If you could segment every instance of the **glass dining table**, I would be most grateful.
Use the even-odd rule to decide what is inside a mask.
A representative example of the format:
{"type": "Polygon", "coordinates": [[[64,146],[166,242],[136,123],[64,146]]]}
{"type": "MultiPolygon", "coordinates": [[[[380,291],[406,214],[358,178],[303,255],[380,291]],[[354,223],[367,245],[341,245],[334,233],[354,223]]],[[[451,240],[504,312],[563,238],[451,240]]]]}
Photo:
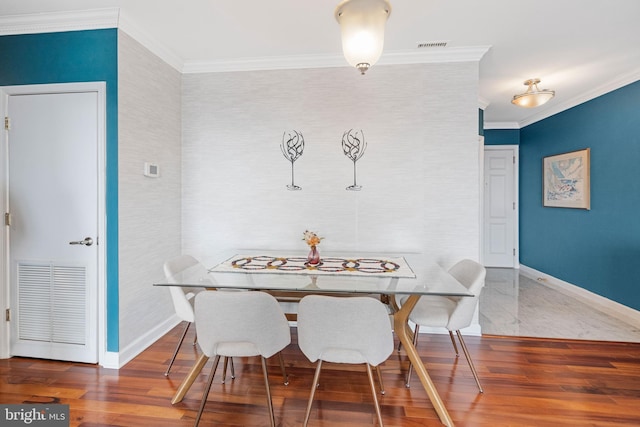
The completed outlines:
{"type": "MultiPolygon", "coordinates": [[[[324,294],[349,296],[366,294],[379,296],[388,303],[393,316],[394,330],[414,367],[416,373],[442,423],[452,427],[453,422],[413,344],[413,331],[409,324],[409,315],[421,297],[440,296],[471,297],[467,289],[434,261],[420,254],[346,254],[334,253],[322,257],[318,265],[308,265],[306,255],[267,251],[239,251],[210,269],[191,268],[154,286],[178,286],[194,288],[260,290],[276,294],[297,295],[301,298],[307,294],[324,294]],[[399,294],[409,296],[399,308],[394,297],[399,294]]],[[[207,356],[200,355],[171,400],[174,405],[182,400],[208,360],[207,356]]]]}

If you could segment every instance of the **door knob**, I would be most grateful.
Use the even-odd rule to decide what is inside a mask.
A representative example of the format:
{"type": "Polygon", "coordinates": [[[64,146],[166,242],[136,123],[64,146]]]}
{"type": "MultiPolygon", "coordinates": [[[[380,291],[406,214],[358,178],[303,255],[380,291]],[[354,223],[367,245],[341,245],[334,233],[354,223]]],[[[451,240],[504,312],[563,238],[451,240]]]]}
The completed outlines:
{"type": "Polygon", "coordinates": [[[93,243],[93,239],[90,237],[86,237],[86,238],[80,241],[72,241],[68,243],[71,245],[80,245],[91,246],[93,243]]]}

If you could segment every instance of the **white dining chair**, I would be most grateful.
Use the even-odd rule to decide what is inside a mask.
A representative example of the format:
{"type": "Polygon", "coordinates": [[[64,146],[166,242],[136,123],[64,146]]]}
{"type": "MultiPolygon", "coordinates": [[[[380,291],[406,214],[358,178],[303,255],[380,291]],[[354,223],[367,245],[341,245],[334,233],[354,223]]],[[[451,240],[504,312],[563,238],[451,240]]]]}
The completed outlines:
{"type": "Polygon", "coordinates": [[[301,350],[312,363],[318,361],[303,425],[307,427],[323,361],[332,363],[365,364],[372,392],[375,409],[380,426],[383,426],[382,418],[377,396],[371,366],[376,367],[387,359],[393,351],[393,334],[386,306],[378,300],[370,297],[337,297],[317,295],[307,295],[299,302],[297,326],[298,332],[298,344],[301,350]]]}
{"type": "MultiPolygon", "coordinates": [[[[168,376],[190,326],[194,323],[195,317],[193,306],[194,298],[197,293],[203,290],[203,288],[189,288],[181,286],[171,286],[169,289],[176,314],[181,321],[186,322],[183,331],[164,376],[168,376]]],[[[189,269],[195,274],[203,277],[207,277],[207,269],[197,259],[190,255],[182,255],[169,260],[164,263],[164,272],[167,279],[168,283],[177,283],[177,278],[179,274],[189,269]]],[[[233,360],[225,358],[222,383],[225,382],[227,370],[230,361],[231,378],[234,379],[235,375],[233,360]]],[[[197,338],[197,333],[193,345],[195,346],[197,338]]]]}
{"type": "MultiPolygon", "coordinates": [[[[447,329],[457,357],[460,357],[453,333],[455,331],[480,392],[483,393],[483,389],[480,383],[478,375],[460,330],[469,326],[473,319],[481,291],[485,284],[486,270],[482,265],[469,259],[460,261],[451,267],[448,271],[456,280],[466,287],[473,297],[422,296],[408,317],[415,324],[414,337],[414,345],[417,345],[420,326],[437,328],[441,327],[447,329]]],[[[406,388],[410,387],[410,382],[412,367],[410,362],[406,380],[406,388]]],[[[404,296],[400,300],[400,304],[408,297],[404,296]]]]}
{"type": "MultiPolygon", "coordinates": [[[[208,291],[199,293],[195,299],[195,310],[196,328],[200,348],[207,357],[215,357],[194,425],[198,425],[204,410],[213,379],[220,357],[242,357],[261,356],[271,427],[276,426],[268,376],[266,359],[282,351],[291,341],[290,328],[284,313],[277,300],[267,293],[257,291],[231,292],[208,291]]],[[[284,383],[289,384],[282,357],[280,357],[280,364],[283,371],[284,383]]]]}
{"type": "MultiPolygon", "coordinates": [[[[168,376],[186,335],[191,325],[195,320],[193,305],[193,299],[198,290],[179,286],[170,286],[169,289],[175,312],[179,319],[185,323],[182,334],[178,342],[164,376],[168,376]]],[[[206,269],[193,257],[189,255],[183,255],[170,259],[164,263],[164,272],[168,283],[176,283],[176,276],[187,269],[192,268],[198,268],[201,266],[206,274],[206,269]]]]}

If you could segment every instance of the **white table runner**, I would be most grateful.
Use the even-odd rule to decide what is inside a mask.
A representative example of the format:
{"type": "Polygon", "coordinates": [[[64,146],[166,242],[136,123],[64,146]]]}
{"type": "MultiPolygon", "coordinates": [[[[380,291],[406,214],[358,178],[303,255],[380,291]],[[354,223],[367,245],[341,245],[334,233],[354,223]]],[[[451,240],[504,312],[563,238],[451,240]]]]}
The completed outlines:
{"type": "Polygon", "coordinates": [[[210,272],[230,272],[251,273],[329,275],[370,276],[397,278],[415,278],[416,276],[403,257],[362,257],[322,257],[318,265],[307,265],[307,258],[303,256],[240,255],[236,255],[212,268],[210,272]]]}

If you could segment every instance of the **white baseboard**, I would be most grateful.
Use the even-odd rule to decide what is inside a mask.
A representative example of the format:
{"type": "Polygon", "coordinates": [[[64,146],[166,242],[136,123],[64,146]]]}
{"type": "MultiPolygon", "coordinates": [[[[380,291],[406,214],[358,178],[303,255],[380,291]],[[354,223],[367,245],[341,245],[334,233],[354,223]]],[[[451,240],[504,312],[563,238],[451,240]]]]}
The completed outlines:
{"type": "Polygon", "coordinates": [[[159,339],[181,322],[177,315],[174,315],[155,327],[123,349],[118,352],[106,352],[100,360],[100,365],[106,368],[119,369],[134,358],[159,339]]]}
{"type": "Polygon", "coordinates": [[[114,369],[119,369],[120,367],[118,362],[119,358],[119,352],[112,352],[106,351],[100,358],[99,363],[103,368],[114,369]]]}
{"type": "Polygon", "coordinates": [[[629,307],[592,292],[580,287],[564,281],[526,266],[520,264],[520,272],[525,276],[538,281],[567,295],[579,300],[608,315],[616,318],[637,328],[640,328],[640,312],[629,307]]]}

